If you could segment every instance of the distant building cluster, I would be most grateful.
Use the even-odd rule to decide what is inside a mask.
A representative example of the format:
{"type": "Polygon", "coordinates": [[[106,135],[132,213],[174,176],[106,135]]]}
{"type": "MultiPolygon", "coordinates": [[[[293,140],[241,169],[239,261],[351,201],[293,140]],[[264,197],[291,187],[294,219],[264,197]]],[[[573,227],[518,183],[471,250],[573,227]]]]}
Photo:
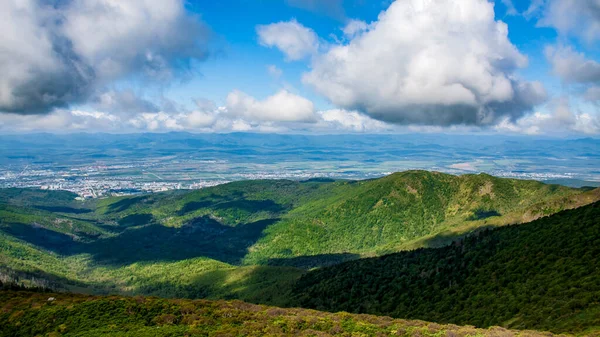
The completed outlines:
{"type": "Polygon", "coordinates": [[[184,177],[182,181],[178,181],[171,177],[164,178],[157,174],[142,171],[137,174],[131,171],[137,168],[133,165],[120,165],[84,166],[58,170],[33,168],[29,165],[20,170],[0,169],[0,188],[38,188],[44,190],[64,190],[78,194],[80,199],[137,194],[142,193],[162,192],[170,190],[189,189],[197,189],[228,182],[224,179],[190,181],[190,177],[184,177]]]}
{"type": "MultiPolygon", "coordinates": [[[[274,164],[270,165],[251,163],[243,164],[201,159],[171,160],[160,158],[150,158],[134,162],[115,161],[98,164],[72,164],[59,166],[54,163],[0,167],[0,188],[39,188],[45,190],[66,190],[77,194],[81,199],[149,193],[188,189],[199,189],[238,180],[275,179],[305,180],[316,178],[347,179],[363,179],[380,177],[395,172],[391,170],[375,170],[348,166],[347,168],[315,168],[310,162],[298,164],[294,163],[294,167],[274,164]]],[[[528,172],[509,169],[505,170],[492,170],[487,173],[500,177],[540,180],[581,179],[581,175],[575,173],[537,172],[528,172]]],[[[470,165],[460,164],[432,166],[428,169],[455,174],[476,173],[481,162],[474,162],[470,165]]],[[[409,169],[405,166],[397,171],[409,169]]]]}

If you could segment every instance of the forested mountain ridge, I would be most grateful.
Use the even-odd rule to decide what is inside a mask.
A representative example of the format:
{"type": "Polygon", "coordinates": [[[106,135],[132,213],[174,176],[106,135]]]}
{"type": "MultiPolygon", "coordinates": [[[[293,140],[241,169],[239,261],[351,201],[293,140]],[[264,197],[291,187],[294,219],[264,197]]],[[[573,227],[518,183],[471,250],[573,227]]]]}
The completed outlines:
{"type": "MultiPolygon", "coordinates": [[[[60,284],[73,283],[76,288],[87,287],[103,292],[115,291],[152,293],[164,296],[194,297],[221,292],[197,284],[214,284],[212,274],[204,281],[198,279],[198,273],[234,273],[239,281],[257,273],[276,274],[268,265],[299,267],[303,269],[334,264],[363,256],[372,256],[417,247],[446,245],[466,233],[491,226],[522,222],[600,199],[600,190],[576,189],[530,181],[496,178],[485,174],[457,176],[428,171],[407,171],[377,179],[361,181],[334,181],[318,179],[301,182],[282,180],[241,181],[195,191],[179,191],[135,196],[76,201],[70,192],[21,189],[0,189],[0,257],[4,266],[21,275],[28,273],[39,279],[49,278],[60,284]],[[191,272],[176,271],[185,264],[191,272]],[[157,270],[172,270],[166,277],[157,270]]],[[[298,276],[302,271],[287,268],[285,274],[298,276]]]]}
{"type": "MultiPolygon", "coordinates": [[[[245,260],[262,264],[267,258],[339,253],[356,253],[366,255],[375,255],[419,247],[415,242],[424,237],[429,237],[449,231],[459,234],[483,227],[526,222],[538,217],[591,202],[600,199],[600,189],[586,192],[555,185],[546,185],[538,182],[496,178],[485,174],[456,176],[436,172],[418,171],[407,171],[372,180],[340,183],[333,198],[312,200],[294,209],[280,221],[267,229],[264,236],[252,248],[245,260]]],[[[421,246],[429,246],[428,242],[420,241],[421,246]]]]}
{"type": "Polygon", "coordinates": [[[447,247],[402,252],[380,257],[363,259],[313,271],[302,276],[293,288],[294,305],[322,310],[356,312],[435,321],[440,323],[471,324],[478,326],[502,325],[507,327],[581,333],[587,330],[600,328],[600,201],[590,205],[541,218],[530,223],[499,228],[478,233],[447,247]]]}
{"type": "Polygon", "coordinates": [[[376,179],[360,181],[334,181],[323,179],[303,181],[273,180],[241,181],[194,191],[182,191],[79,201],[69,192],[22,189],[0,189],[0,279],[50,287],[57,290],[103,294],[138,294],[185,298],[236,299],[276,305],[290,305],[290,291],[300,276],[312,268],[333,265],[350,260],[421,247],[446,246],[468,234],[507,224],[520,223],[599,200],[600,190],[576,189],[530,181],[498,178],[483,174],[458,176],[426,171],[407,171],[376,179]]]}

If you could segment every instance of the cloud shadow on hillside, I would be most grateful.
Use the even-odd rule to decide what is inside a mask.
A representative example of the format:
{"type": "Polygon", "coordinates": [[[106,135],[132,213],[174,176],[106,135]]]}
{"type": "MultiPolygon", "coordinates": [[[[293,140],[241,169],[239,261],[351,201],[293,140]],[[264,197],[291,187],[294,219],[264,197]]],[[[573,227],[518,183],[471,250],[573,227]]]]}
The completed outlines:
{"type": "Polygon", "coordinates": [[[279,213],[285,211],[287,208],[269,199],[263,200],[234,199],[214,195],[211,196],[202,200],[189,202],[184,205],[177,213],[179,217],[195,211],[206,208],[210,208],[216,210],[235,210],[253,213],[264,212],[279,213]]]}
{"type": "Polygon", "coordinates": [[[486,226],[482,226],[470,231],[460,233],[446,232],[439,233],[434,236],[427,238],[423,240],[423,247],[428,248],[437,248],[447,246],[453,244],[459,244],[465,237],[470,236],[478,236],[480,233],[497,228],[497,226],[488,225],[486,226]]]}
{"type": "Polygon", "coordinates": [[[83,208],[76,208],[65,206],[34,206],[35,208],[46,211],[57,213],[78,214],[82,214],[91,213],[92,211],[91,209],[83,208]]]}
{"type": "Polygon", "coordinates": [[[69,235],[47,229],[39,225],[28,225],[21,223],[5,223],[0,230],[19,239],[47,250],[53,251],[60,254],[67,254],[75,242],[73,237],[69,235]]]}
{"type": "Polygon", "coordinates": [[[209,216],[203,216],[195,219],[180,228],[168,227],[153,223],[142,227],[130,228],[116,236],[98,240],[92,243],[80,246],[80,253],[91,253],[96,263],[115,265],[126,265],[137,262],[148,261],[176,261],[198,257],[206,257],[232,264],[239,264],[241,260],[247,253],[248,248],[254,244],[261,236],[264,229],[280,219],[267,219],[245,224],[240,224],[234,227],[224,225],[209,216]]]}
{"type": "Polygon", "coordinates": [[[293,267],[308,270],[315,268],[325,267],[334,265],[353,260],[360,259],[360,254],[344,253],[338,253],[336,254],[322,254],[305,256],[301,256],[285,258],[272,258],[267,261],[267,265],[274,266],[280,266],[293,267]]]}
{"type": "Polygon", "coordinates": [[[128,209],[132,206],[138,203],[145,201],[150,198],[147,196],[137,196],[139,197],[135,197],[125,198],[120,200],[109,205],[108,206],[108,212],[106,213],[112,213],[112,212],[116,213],[124,211],[128,209]]]}

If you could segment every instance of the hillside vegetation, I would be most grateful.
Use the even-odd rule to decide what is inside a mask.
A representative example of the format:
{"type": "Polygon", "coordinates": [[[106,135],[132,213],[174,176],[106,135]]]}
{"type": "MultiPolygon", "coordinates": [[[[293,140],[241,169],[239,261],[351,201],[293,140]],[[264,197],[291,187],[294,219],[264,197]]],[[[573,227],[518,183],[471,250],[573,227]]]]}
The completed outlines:
{"type": "Polygon", "coordinates": [[[360,258],[422,247],[441,247],[488,228],[524,222],[599,200],[600,190],[576,189],[530,181],[496,178],[485,174],[457,176],[427,171],[407,171],[378,179],[359,181],[335,181],[320,179],[306,181],[266,180],[236,182],[195,191],[183,191],[79,201],[69,192],[22,189],[0,189],[0,280],[53,288],[57,290],[97,294],[149,295],[178,298],[236,299],[281,306],[289,304],[289,291],[298,279],[309,270],[333,265],[360,258]]]}
{"type": "Polygon", "coordinates": [[[367,315],[356,315],[344,313],[335,314],[303,309],[286,309],[250,304],[239,301],[173,300],[139,297],[102,297],[81,295],[0,291],[0,336],[32,336],[36,335],[57,336],[241,336],[346,336],[351,337],[388,336],[552,336],[551,334],[532,331],[515,331],[497,327],[478,329],[468,326],[444,325],[419,321],[412,321],[367,315]]]}
{"type": "Polygon", "coordinates": [[[433,249],[420,249],[374,258],[363,259],[313,271],[302,276],[293,289],[294,305],[322,310],[356,312],[429,320],[443,323],[468,324],[483,326],[499,325],[514,328],[542,329],[557,332],[582,332],[600,328],[600,201],[590,205],[545,217],[523,225],[511,226],[480,232],[450,246],[433,249]]]}
{"type": "Polygon", "coordinates": [[[425,237],[432,238],[439,236],[447,237],[448,230],[457,235],[479,228],[530,221],[541,216],[594,201],[600,198],[599,190],[585,192],[556,185],[546,185],[538,182],[496,178],[485,174],[456,176],[434,172],[408,171],[373,180],[337,183],[332,187],[336,190],[331,197],[311,200],[290,211],[282,220],[267,228],[258,242],[252,246],[244,261],[251,263],[268,263],[269,259],[324,254],[356,253],[363,255],[376,255],[425,246],[439,246],[450,242],[415,241],[425,237]]]}

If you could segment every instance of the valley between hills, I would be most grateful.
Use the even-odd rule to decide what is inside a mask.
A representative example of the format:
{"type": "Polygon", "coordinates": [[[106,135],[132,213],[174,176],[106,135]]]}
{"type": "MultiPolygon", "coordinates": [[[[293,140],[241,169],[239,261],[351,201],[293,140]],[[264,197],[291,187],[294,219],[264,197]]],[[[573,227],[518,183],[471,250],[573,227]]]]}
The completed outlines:
{"type": "Polygon", "coordinates": [[[48,333],[85,335],[81,324],[91,324],[84,312],[103,310],[130,310],[133,320],[111,322],[107,318],[92,329],[96,334],[131,335],[150,335],[153,327],[179,335],[217,335],[225,330],[242,336],[238,315],[247,315],[252,322],[269,327],[262,335],[300,333],[317,336],[330,334],[365,335],[524,335],[520,332],[499,329],[537,330],[580,335],[599,333],[600,321],[600,189],[563,187],[533,181],[499,178],[484,174],[453,175],[426,171],[405,171],[376,179],[355,181],[320,179],[301,181],[275,180],[240,181],[193,191],[179,191],[78,201],[71,192],[24,189],[0,189],[0,278],[4,288],[0,323],[11,327],[5,335],[18,335],[24,322],[51,315],[55,323],[30,328],[31,335],[48,333]],[[349,312],[359,316],[267,307],[263,305],[349,312]],[[137,301],[148,296],[176,299],[239,300],[252,303],[154,299],[137,301]],[[24,289],[55,292],[56,302],[46,303],[46,294],[14,291],[24,289]],[[429,324],[366,316],[362,314],[437,322],[429,324]],[[201,323],[208,319],[218,327],[210,331],[201,323]],[[296,325],[298,314],[314,323],[296,325]],[[232,316],[222,315],[224,309],[236,311],[232,316]],[[457,325],[478,327],[460,330],[457,325]]]}

